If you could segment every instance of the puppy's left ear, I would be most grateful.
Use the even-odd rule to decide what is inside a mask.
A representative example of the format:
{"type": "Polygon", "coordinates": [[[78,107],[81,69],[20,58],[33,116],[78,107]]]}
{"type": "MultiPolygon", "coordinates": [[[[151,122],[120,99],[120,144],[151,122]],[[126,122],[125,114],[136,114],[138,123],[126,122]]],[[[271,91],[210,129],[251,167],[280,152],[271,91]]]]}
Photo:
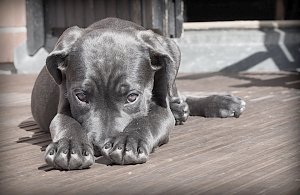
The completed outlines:
{"type": "Polygon", "coordinates": [[[145,31],[141,31],[138,33],[138,37],[147,48],[149,52],[149,56],[151,64],[151,68],[155,71],[154,79],[153,96],[158,99],[162,106],[166,106],[166,97],[172,97],[173,84],[174,84],[177,73],[179,68],[180,62],[180,51],[178,47],[175,42],[168,38],[159,35],[150,30],[145,31]]]}
{"type": "Polygon", "coordinates": [[[54,49],[48,56],[46,60],[46,67],[49,73],[53,78],[59,86],[62,82],[62,78],[63,72],[66,68],[65,58],[67,57],[71,50],[74,44],[77,40],[78,38],[82,36],[84,29],[75,26],[67,29],[64,32],[60,37],[56,44],[54,49]]]}

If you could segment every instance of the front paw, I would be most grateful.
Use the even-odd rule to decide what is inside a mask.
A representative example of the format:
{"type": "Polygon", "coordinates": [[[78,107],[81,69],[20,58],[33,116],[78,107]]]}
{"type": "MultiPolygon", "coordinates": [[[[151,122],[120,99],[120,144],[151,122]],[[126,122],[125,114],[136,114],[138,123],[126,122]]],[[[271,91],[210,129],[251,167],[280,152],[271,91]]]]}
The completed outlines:
{"type": "Polygon", "coordinates": [[[87,168],[91,166],[94,162],[94,158],[93,151],[92,147],[88,144],[87,143],[83,143],[83,141],[64,138],[56,142],[49,144],[47,148],[46,149],[45,156],[45,160],[47,164],[61,170],[70,170],[87,168]]]}
{"type": "Polygon", "coordinates": [[[206,117],[219,117],[221,118],[234,117],[238,118],[242,113],[245,109],[246,103],[241,98],[230,95],[214,95],[209,97],[210,99],[204,114],[205,114],[206,117]]]}
{"type": "Polygon", "coordinates": [[[144,163],[147,161],[149,153],[149,144],[144,140],[136,133],[132,132],[134,133],[121,133],[114,137],[107,139],[102,150],[102,155],[104,156],[111,161],[112,164],[128,165],[129,164],[139,164],[144,163]]]}

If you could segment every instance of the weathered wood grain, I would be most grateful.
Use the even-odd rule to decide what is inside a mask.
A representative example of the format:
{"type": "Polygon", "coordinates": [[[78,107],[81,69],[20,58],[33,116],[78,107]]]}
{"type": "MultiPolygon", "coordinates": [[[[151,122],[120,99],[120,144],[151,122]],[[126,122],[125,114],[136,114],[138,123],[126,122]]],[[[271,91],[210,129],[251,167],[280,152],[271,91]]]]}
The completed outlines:
{"type": "Polygon", "coordinates": [[[216,92],[225,93],[232,93],[246,100],[247,106],[245,113],[239,118],[217,119],[196,117],[192,117],[183,125],[176,127],[171,134],[170,142],[156,150],[146,164],[130,166],[106,166],[105,159],[99,158],[90,169],[77,171],[61,171],[53,170],[44,163],[42,151],[50,141],[50,135],[44,132],[39,131],[38,127],[32,120],[30,110],[30,94],[36,75],[0,75],[0,82],[1,99],[0,106],[0,153],[1,157],[0,170],[0,186],[2,194],[36,194],[41,193],[52,194],[163,194],[299,194],[300,184],[300,78],[298,74],[279,73],[275,74],[246,74],[232,75],[213,74],[187,75],[179,75],[177,82],[178,88],[186,95],[203,95],[216,92]]]}

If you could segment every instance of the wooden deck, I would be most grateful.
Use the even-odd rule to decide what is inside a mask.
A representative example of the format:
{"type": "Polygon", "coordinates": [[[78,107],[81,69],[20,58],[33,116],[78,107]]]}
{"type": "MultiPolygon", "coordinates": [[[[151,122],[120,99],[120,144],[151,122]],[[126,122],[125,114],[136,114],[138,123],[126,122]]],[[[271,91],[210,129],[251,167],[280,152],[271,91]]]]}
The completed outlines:
{"type": "Polygon", "coordinates": [[[175,128],[171,135],[170,142],[157,150],[146,164],[130,166],[106,166],[101,158],[88,170],[70,171],[64,171],[52,170],[44,164],[42,148],[50,142],[50,135],[42,132],[31,122],[25,120],[31,117],[30,108],[30,94],[36,75],[26,75],[0,75],[0,106],[1,112],[0,141],[1,169],[0,184],[1,194],[129,194],[272,194],[300,194],[300,77],[296,74],[278,73],[276,74],[255,74],[221,75],[216,74],[200,75],[180,75],[177,81],[179,89],[185,94],[200,95],[205,91],[209,93],[218,92],[230,92],[245,99],[247,103],[246,111],[240,118],[220,119],[209,119],[198,117],[190,117],[186,124],[175,128]],[[21,123],[22,128],[17,127],[21,123]]]}

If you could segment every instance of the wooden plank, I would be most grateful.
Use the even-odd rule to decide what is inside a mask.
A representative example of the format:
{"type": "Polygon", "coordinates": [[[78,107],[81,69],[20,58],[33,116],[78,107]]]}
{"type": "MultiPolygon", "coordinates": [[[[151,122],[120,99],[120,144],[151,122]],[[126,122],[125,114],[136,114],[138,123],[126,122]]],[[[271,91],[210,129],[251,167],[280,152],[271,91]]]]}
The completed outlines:
{"type": "Polygon", "coordinates": [[[55,7],[56,5],[56,11],[55,15],[51,15],[52,18],[53,16],[56,20],[55,27],[58,28],[66,28],[65,19],[65,1],[63,0],[56,0],[55,7]]]}
{"type": "Polygon", "coordinates": [[[142,9],[141,0],[131,0],[130,3],[130,20],[138,24],[142,25],[142,9]]]}
{"type": "Polygon", "coordinates": [[[176,38],[180,38],[183,31],[183,27],[184,17],[183,18],[184,7],[183,7],[184,5],[183,0],[175,0],[175,36],[176,38]]]}
{"type": "Polygon", "coordinates": [[[84,13],[83,11],[84,15],[84,27],[86,27],[95,22],[96,20],[94,16],[95,16],[95,12],[96,10],[94,4],[94,0],[88,0],[84,2],[84,13]]]}
{"type": "Polygon", "coordinates": [[[117,0],[109,0],[111,1],[106,1],[106,17],[117,17],[117,0]]]}
{"type": "Polygon", "coordinates": [[[95,20],[100,20],[106,17],[106,5],[105,0],[94,0],[94,8],[95,6],[94,16],[95,20]]]}
{"type": "Polygon", "coordinates": [[[70,27],[76,25],[77,22],[75,20],[75,6],[73,0],[65,0],[65,8],[64,12],[65,12],[66,27],[70,27]]]}
{"type": "Polygon", "coordinates": [[[168,8],[167,6],[168,11],[168,15],[167,20],[168,22],[166,26],[166,32],[165,36],[167,36],[173,38],[176,36],[175,29],[175,22],[176,24],[175,15],[175,2],[171,0],[171,1],[169,0],[168,3],[168,8]]]}
{"type": "Polygon", "coordinates": [[[129,20],[130,18],[130,7],[129,0],[120,0],[116,1],[117,17],[122,19],[129,20]]]}
{"type": "Polygon", "coordinates": [[[184,125],[176,126],[172,132],[170,142],[151,154],[148,163],[132,166],[106,166],[104,158],[99,158],[90,169],[78,171],[61,171],[53,170],[44,164],[43,153],[39,150],[49,143],[50,135],[44,132],[37,131],[37,125],[30,120],[30,101],[27,97],[31,90],[36,76],[25,75],[0,76],[0,86],[2,101],[0,105],[1,112],[0,141],[1,165],[0,188],[3,193],[12,194],[39,194],[51,191],[54,194],[88,194],[92,193],[99,194],[225,194],[286,194],[298,191],[300,184],[300,165],[299,152],[300,136],[299,127],[300,97],[300,87],[295,87],[299,80],[299,75],[280,73],[276,74],[250,74],[228,75],[213,74],[201,75],[179,75],[176,86],[185,94],[208,94],[215,91],[230,91],[246,100],[247,106],[245,113],[238,119],[233,118],[221,119],[194,117],[190,117],[184,125]],[[253,80],[266,83],[266,85],[254,85],[253,80]],[[23,129],[17,127],[21,121],[25,121],[20,125],[23,129]],[[21,94],[26,94],[24,99],[21,94]]]}
{"type": "Polygon", "coordinates": [[[152,25],[151,29],[155,31],[155,32],[159,34],[168,36],[167,33],[168,33],[167,28],[167,6],[165,2],[166,1],[154,0],[152,2],[152,16],[151,20],[152,25]]]}
{"type": "Polygon", "coordinates": [[[151,1],[145,0],[141,0],[142,14],[142,26],[143,26],[148,29],[151,29],[153,27],[152,20],[152,13],[153,15],[152,10],[153,2],[151,1]]]}
{"type": "Polygon", "coordinates": [[[45,29],[46,35],[51,35],[53,34],[52,30],[56,25],[56,3],[57,3],[56,1],[46,0],[44,2],[45,13],[44,18],[45,16],[45,29]]]}
{"type": "Polygon", "coordinates": [[[33,55],[44,45],[44,31],[45,33],[44,26],[44,22],[43,1],[41,0],[26,0],[26,17],[27,25],[26,23],[27,31],[27,50],[28,54],[32,56],[33,55]]]}
{"type": "Polygon", "coordinates": [[[276,0],[276,4],[275,17],[276,20],[284,20],[285,18],[285,11],[284,0],[276,0]]]}
{"type": "Polygon", "coordinates": [[[74,14],[73,26],[74,25],[81,27],[84,27],[84,19],[86,16],[84,14],[84,8],[86,5],[86,1],[82,0],[73,0],[74,10],[73,14],[74,14]]]}

